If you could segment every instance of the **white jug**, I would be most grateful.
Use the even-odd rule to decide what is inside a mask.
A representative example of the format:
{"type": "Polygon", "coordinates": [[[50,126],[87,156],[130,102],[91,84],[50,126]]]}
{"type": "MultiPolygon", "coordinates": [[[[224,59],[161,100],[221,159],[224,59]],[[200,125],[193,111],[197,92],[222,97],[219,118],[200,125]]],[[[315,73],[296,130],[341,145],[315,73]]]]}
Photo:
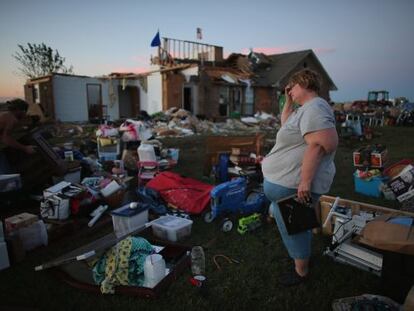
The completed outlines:
{"type": "Polygon", "coordinates": [[[155,286],[165,277],[166,273],[166,265],[162,255],[158,254],[154,254],[146,257],[144,264],[144,273],[145,279],[144,286],[147,287],[153,288],[155,286]]]}
{"type": "Polygon", "coordinates": [[[139,161],[144,162],[156,162],[157,160],[155,153],[154,146],[150,144],[148,144],[142,143],[138,148],[137,150],[139,158],[139,161]]]}

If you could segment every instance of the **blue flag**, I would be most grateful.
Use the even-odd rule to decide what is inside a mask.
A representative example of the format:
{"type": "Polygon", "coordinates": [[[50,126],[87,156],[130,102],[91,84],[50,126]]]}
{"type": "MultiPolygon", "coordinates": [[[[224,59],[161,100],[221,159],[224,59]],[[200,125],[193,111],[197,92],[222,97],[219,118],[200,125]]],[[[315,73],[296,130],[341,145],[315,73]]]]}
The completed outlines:
{"type": "Polygon", "coordinates": [[[159,31],[157,31],[156,35],[154,37],[151,42],[151,47],[156,47],[161,45],[160,36],[159,31]]]}

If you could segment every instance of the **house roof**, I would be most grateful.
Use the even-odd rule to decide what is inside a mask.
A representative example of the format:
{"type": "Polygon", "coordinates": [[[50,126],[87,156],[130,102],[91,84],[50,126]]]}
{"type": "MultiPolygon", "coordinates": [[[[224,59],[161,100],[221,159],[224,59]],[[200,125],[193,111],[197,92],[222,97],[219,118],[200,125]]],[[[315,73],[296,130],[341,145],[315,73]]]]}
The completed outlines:
{"type": "Polygon", "coordinates": [[[209,78],[216,81],[225,82],[233,84],[238,84],[240,80],[245,80],[250,79],[252,75],[249,73],[243,72],[239,70],[233,68],[227,67],[206,67],[205,66],[204,71],[209,78]]]}
{"type": "Polygon", "coordinates": [[[265,86],[278,86],[283,79],[290,75],[300,62],[301,62],[307,57],[313,58],[320,67],[321,70],[328,80],[330,90],[337,90],[337,88],[332,80],[312,50],[308,50],[298,51],[280,54],[271,55],[267,55],[257,53],[253,53],[250,57],[251,58],[255,57],[258,61],[255,65],[256,69],[255,68],[256,77],[255,79],[256,85],[265,86]]]}

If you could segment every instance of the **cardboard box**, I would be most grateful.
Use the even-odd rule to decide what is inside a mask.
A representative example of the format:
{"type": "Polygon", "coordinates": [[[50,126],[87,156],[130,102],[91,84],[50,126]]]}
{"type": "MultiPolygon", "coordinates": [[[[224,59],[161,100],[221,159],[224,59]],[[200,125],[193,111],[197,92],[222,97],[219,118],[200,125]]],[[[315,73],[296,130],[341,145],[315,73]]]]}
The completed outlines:
{"type": "Polygon", "coordinates": [[[403,216],[396,217],[392,215],[384,215],[378,217],[366,224],[361,234],[362,235],[358,242],[378,249],[411,255],[414,255],[414,232],[411,228],[412,222],[412,217],[401,217],[403,216]],[[411,220],[411,225],[406,225],[393,222],[396,219],[406,219],[407,221],[411,220]]]}
{"type": "Polygon", "coordinates": [[[388,154],[386,147],[370,146],[359,148],[359,149],[353,152],[353,163],[355,167],[383,168],[387,160],[388,154]]]}
{"type": "Polygon", "coordinates": [[[388,185],[391,189],[400,203],[407,200],[414,196],[414,166],[408,165],[394,178],[388,182],[388,185]]]}
{"type": "Polygon", "coordinates": [[[22,214],[15,215],[11,217],[5,219],[5,229],[8,234],[18,229],[29,226],[37,221],[38,221],[38,216],[28,213],[20,213],[22,214]]]}

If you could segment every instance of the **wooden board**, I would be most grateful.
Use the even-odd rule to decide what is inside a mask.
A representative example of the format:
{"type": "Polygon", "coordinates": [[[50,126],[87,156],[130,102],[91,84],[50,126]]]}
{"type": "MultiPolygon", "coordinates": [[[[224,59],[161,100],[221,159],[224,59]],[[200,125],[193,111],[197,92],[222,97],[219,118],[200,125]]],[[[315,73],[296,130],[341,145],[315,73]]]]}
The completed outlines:
{"type": "Polygon", "coordinates": [[[206,156],[204,166],[204,175],[207,176],[210,174],[212,166],[213,165],[217,164],[219,153],[231,153],[232,148],[239,148],[244,151],[254,152],[257,155],[261,155],[262,151],[264,134],[258,133],[256,135],[244,136],[211,136],[207,137],[206,142],[206,156]]]}

